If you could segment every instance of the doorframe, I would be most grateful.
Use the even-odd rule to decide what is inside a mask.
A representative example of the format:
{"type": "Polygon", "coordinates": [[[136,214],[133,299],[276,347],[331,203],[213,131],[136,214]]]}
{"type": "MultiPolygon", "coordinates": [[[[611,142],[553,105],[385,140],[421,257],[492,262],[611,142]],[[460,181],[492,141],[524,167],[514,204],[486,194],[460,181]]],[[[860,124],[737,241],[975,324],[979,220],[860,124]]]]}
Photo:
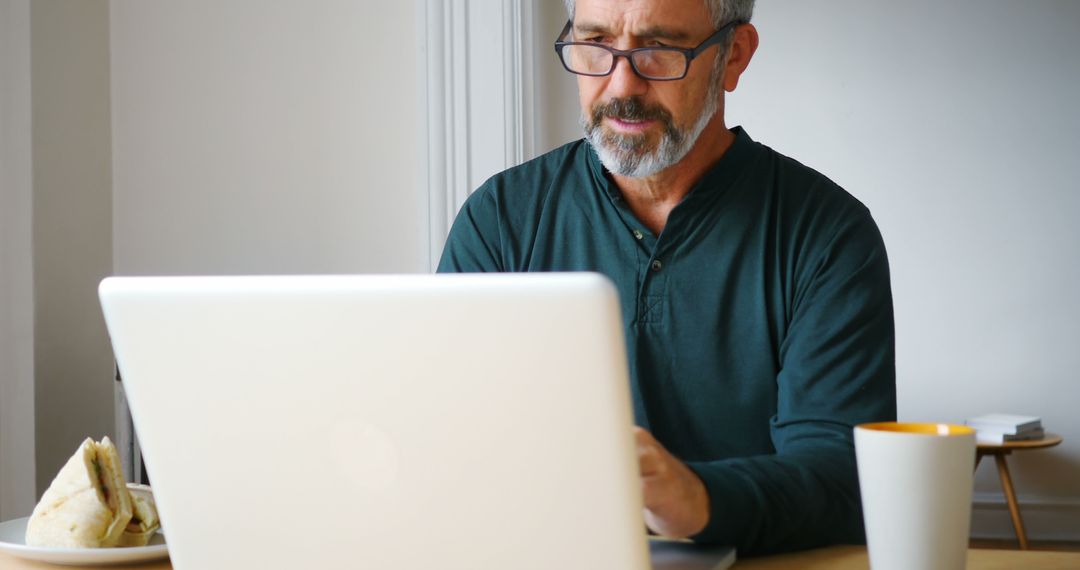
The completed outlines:
{"type": "Polygon", "coordinates": [[[447,235],[457,213],[471,192],[493,174],[533,157],[537,149],[535,114],[537,96],[534,78],[534,38],[538,6],[536,0],[508,0],[500,2],[469,0],[450,2],[443,0],[417,0],[419,46],[417,51],[419,184],[426,203],[426,226],[428,230],[428,264],[431,271],[436,268],[447,235]]]}

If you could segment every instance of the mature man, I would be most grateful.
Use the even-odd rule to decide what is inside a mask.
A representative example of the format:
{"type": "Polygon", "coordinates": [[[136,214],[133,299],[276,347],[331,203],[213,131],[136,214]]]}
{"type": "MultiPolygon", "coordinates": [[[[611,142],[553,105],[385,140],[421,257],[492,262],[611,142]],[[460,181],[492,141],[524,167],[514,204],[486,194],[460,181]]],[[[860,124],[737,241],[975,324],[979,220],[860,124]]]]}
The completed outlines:
{"type": "Polygon", "coordinates": [[[725,91],[733,91],[757,48],[758,36],[750,21],[754,0],[578,0],[567,0],[571,18],[555,46],[566,69],[577,74],[585,137],[490,179],[471,196],[452,227],[439,271],[599,271],[613,279],[621,295],[629,355],[647,526],[658,534],[737,545],[742,553],[780,551],[862,539],[862,520],[852,442],[853,424],[896,417],[892,306],[887,261],[881,237],[866,208],[824,176],[752,140],[742,128],[727,129],[723,114],[725,91]]]}

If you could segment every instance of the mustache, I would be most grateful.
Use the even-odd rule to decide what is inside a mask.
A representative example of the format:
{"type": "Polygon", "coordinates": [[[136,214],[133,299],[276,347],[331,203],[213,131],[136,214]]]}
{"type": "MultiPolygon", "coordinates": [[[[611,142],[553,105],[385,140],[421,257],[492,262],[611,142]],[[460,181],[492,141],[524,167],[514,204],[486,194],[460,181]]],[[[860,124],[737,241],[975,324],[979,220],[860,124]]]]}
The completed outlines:
{"type": "Polygon", "coordinates": [[[615,98],[603,103],[596,104],[591,111],[591,121],[594,126],[598,125],[604,117],[624,120],[658,120],[667,125],[671,125],[671,114],[666,109],[659,105],[648,105],[637,96],[625,98],[615,98]]]}

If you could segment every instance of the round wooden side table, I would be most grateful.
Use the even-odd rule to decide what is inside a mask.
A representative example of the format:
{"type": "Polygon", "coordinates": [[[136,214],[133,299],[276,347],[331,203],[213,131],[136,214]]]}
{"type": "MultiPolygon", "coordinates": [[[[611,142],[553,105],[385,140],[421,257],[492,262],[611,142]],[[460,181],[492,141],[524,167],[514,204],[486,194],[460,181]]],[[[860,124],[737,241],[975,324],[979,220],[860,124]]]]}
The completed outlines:
{"type": "Polygon", "coordinates": [[[1061,436],[1047,432],[1042,439],[1011,441],[999,444],[983,443],[977,443],[975,466],[976,470],[983,456],[990,455],[994,456],[1000,481],[1004,492],[1012,521],[1021,549],[1028,550],[1028,543],[1014,489],[1005,457],[1017,450],[1048,448],[1059,444],[1064,440],[1061,436]]]}

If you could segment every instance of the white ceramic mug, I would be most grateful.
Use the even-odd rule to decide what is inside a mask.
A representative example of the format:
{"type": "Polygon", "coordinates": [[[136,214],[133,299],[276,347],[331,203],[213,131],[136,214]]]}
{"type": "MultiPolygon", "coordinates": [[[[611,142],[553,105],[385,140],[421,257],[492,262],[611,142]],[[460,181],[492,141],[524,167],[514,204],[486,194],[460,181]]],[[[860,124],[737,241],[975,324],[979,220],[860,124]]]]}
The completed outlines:
{"type": "Polygon", "coordinates": [[[965,568],[969,537],[976,446],[974,430],[966,426],[926,423],[881,422],[856,426],[854,432],[858,471],[870,562],[872,570],[912,569],[935,570],[955,570],[965,568]]]}

